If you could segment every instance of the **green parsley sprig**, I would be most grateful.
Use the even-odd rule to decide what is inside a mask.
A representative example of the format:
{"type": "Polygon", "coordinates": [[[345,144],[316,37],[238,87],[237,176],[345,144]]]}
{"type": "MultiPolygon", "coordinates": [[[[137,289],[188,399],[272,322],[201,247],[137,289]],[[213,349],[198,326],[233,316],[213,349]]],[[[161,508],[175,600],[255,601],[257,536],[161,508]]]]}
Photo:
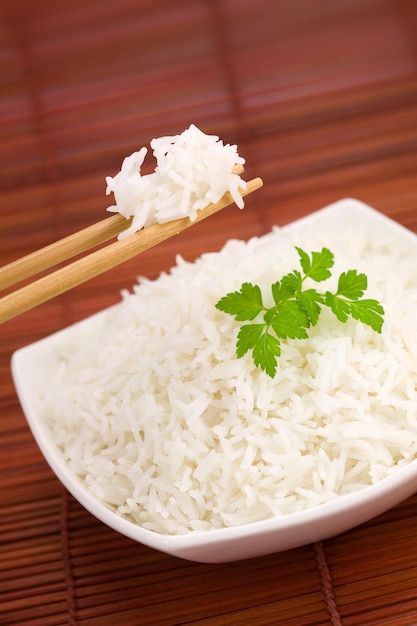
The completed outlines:
{"type": "Polygon", "coordinates": [[[294,270],[270,286],[274,303],[270,308],[264,305],[260,286],[245,281],[239,290],[227,294],[217,302],[216,308],[235,317],[238,322],[248,321],[253,323],[242,325],[237,336],[236,352],[238,359],[251,350],[255,365],[263,370],[271,377],[275,376],[277,368],[277,359],[281,354],[281,339],[307,339],[308,329],[316,325],[323,306],[329,307],[339,321],[345,322],[351,317],[369,326],[377,332],[382,332],[384,309],[377,300],[362,298],[368,284],[367,275],[351,269],[339,275],[336,292],[326,291],[320,292],[314,288],[304,288],[306,279],[319,283],[331,277],[331,269],[334,264],[334,254],[326,248],[309,254],[300,248],[296,247],[302,271],[294,270]]]}

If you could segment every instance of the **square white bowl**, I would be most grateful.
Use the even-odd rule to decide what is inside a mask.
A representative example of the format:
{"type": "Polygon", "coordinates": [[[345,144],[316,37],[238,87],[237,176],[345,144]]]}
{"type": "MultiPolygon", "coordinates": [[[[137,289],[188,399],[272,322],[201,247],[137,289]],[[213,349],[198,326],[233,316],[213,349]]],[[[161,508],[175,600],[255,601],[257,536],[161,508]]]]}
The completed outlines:
{"type": "MultiPolygon", "coordinates": [[[[414,460],[388,477],[355,493],[345,495],[315,507],[291,514],[239,526],[180,535],[161,534],[145,529],[113,512],[91,494],[80,479],[68,469],[61,453],[52,440],[50,433],[41,418],[41,400],[39,391],[47,386],[58,363],[56,349],[64,337],[69,338],[78,325],[94,327],[105,313],[103,311],[81,322],[16,351],[12,357],[12,373],[17,393],[31,431],[43,455],[57,477],[80,504],[98,519],[116,531],[140,543],[174,556],[199,562],[216,563],[245,559],[290,549],[335,536],[377,516],[413,494],[417,489],[417,461],[414,460]]],[[[337,228],[343,228],[343,223],[354,215],[362,221],[375,235],[382,229],[393,233],[399,246],[403,244],[417,246],[417,236],[358,200],[344,199],[291,224],[284,229],[319,228],[321,220],[329,221],[337,228]]]]}

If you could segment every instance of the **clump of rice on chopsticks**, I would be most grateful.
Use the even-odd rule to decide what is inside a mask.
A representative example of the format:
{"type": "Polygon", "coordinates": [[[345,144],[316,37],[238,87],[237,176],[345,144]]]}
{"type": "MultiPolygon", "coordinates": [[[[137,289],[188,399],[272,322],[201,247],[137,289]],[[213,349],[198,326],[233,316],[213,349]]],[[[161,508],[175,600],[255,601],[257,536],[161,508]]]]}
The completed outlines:
{"type": "Polygon", "coordinates": [[[232,171],[235,165],[243,165],[245,161],[237,152],[237,146],[223,143],[217,136],[205,134],[193,124],[181,134],[153,139],[150,143],[157,165],[153,173],[141,176],[141,169],[148,150],[144,147],[125,158],[119,173],[113,177],[106,177],[107,187],[106,194],[113,193],[116,204],[107,208],[110,212],[118,212],[126,218],[133,218],[130,226],[118,236],[122,238],[154,223],[163,223],[188,216],[192,222],[196,219],[197,212],[212,203],[217,203],[225,193],[229,191],[238,208],[243,208],[244,203],[238,188],[245,189],[247,184],[240,176],[232,171]]]}

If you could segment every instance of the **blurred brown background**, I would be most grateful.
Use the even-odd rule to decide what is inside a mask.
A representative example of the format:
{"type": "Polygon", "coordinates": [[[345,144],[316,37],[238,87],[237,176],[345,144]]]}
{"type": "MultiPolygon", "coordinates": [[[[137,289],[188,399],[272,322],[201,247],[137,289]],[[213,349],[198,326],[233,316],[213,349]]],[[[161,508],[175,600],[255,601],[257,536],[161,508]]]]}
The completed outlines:
{"type": "Polygon", "coordinates": [[[356,197],[417,232],[417,3],[412,0],[100,0],[0,0],[0,265],[106,217],[105,176],[117,173],[123,157],[158,136],[182,132],[190,123],[237,145],[247,161],[246,177],[262,176],[266,186],[248,199],[243,213],[232,207],[143,255],[0,327],[0,625],[170,625],[378,625],[409,626],[417,624],[417,499],[413,498],[362,527],[325,543],[241,563],[204,566],[171,558],[125,539],[101,525],[72,500],[51,473],[37,449],[17,401],[10,374],[10,356],[14,350],[118,301],[120,289],[131,286],[139,274],[153,278],[173,265],[177,252],[190,260],[206,251],[219,249],[229,237],[247,238],[268,231],[273,224],[284,224],[343,197],[356,197]]]}

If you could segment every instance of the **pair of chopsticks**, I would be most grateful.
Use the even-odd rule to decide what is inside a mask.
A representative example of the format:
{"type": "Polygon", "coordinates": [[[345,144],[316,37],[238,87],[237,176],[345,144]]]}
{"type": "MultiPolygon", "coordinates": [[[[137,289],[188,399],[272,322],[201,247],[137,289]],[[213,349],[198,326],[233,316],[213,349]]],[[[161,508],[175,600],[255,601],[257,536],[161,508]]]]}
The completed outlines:
{"type": "MultiPolygon", "coordinates": [[[[226,193],[218,203],[208,205],[205,209],[198,211],[196,218],[192,223],[188,217],[175,220],[162,224],[151,225],[125,238],[112,243],[89,254],[0,298],[0,324],[57,296],[83,283],[132,258],[138,254],[179,233],[233,203],[230,193],[226,193]]],[[[111,239],[127,228],[131,222],[120,215],[114,215],[64,238],[0,268],[0,290],[12,286],[21,281],[53,267],[111,239]]],[[[240,189],[241,196],[245,196],[262,187],[263,183],[259,177],[247,182],[247,189],[240,189]]],[[[240,173],[244,168],[234,168],[234,173],[240,173]]]]}

